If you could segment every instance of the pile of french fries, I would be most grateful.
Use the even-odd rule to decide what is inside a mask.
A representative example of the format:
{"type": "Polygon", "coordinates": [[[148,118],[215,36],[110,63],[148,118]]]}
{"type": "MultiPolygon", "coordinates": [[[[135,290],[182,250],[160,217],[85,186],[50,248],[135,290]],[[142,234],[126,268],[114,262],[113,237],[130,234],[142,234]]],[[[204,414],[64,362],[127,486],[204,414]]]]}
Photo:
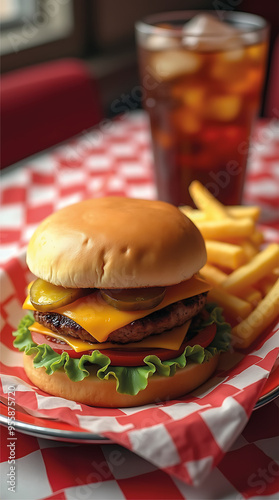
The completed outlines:
{"type": "Polygon", "coordinates": [[[250,346],[268,326],[272,324],[279,315],[279,245],[273,242],[267,246],[262,245],[264,241],[263,235],[257,228],[256,224],[260,214],[260,208],[256,206],[225,206],[212,196],[210,192],[197,181],[193,181],[189,188],[190,194],[196,206],[197,210],[187,206],[180,207],[181,211],[191,219],[199,229],[204,238],[207,251],[207,264],[201,269],[200,274],[213,286],[208,295],[208,300],[218,303],[223,308],[226,319],[232,326],[232,344],[238,348],[244,349],[250,346]]]}

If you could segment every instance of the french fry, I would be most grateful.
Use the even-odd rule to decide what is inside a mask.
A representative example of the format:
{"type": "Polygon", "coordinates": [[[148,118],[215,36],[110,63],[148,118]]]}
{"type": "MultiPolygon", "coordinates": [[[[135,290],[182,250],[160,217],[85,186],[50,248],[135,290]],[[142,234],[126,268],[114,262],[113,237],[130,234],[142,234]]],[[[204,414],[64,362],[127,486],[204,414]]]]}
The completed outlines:
{"type": "Polygon", "coordinates": [[[193,181],[189,187],[189,191],[192,198],[197,207],[202,210],[207,214],[214,220],[225,219],[229,217],[225,208],[224,205],[217,200],[199,181],[193,181]]]}
{"type": "Polygon", "coordinates": [[[224,289],[231,293],[237,294],[242,289],[255,283],[266,276],[267,274],[271,273],[273,269],[279,263],[279,245],[275,243],[268,245],[268,247],[260,252],[248,263],[242,266],[231,273],[223,284],[224,289]]]}
{"type": "Polygon", "coordinates": [[[195,223],[199,229],[201,233],[205,239],[218,240],[226,240],[239,239],[244,238],[252,234],[255,228],[255,224],[253,220],[248,218],[241,219],[223,219],[219,220],[199,221],[195,221],[195,223]]]}
{"type": "Polygon", "coordinates": [[[209,220],[207,214],[203,211],[196,209],[192,209],[194,208],[186,206],[182,206],[178,208],[189,218],[195,223],[202,221],[209,220]]]}
{"type": "Polygon", "coordinates": [[[260,208],[257,206],[243,206],[238,205],[234,206],[227,206],[226,208],[230,216],[236,218],[240,218],[247,217],[251,218],[256,222],[259,218],[260,212],[260,208]]]}
{"type": "Polygon", "coordinates": [[[243,249],[245,253],[247,260],[248,261],[252,259],[258,252],[257,248],[255,247],[251,241],[247,240],[244,240],[240,242],[240,245],[243,249]]]}
{"type": "MultiPolygon", "coordinates": [[[[227,279],[228,275],[217,267],[207,263],[201,270],[200,272],[203,277],[207,281],[213,286],[222,288],[222,283],[227,279]]],[[[262,293],[258,290],[252,287],[247,287],[239,293],[239,297],[247,302],[248,302],[254,306],[257,305],[262,298],[262,293]]]]}
{"type": "Polygon", "coordinates": [[[254,340],[256,340],[263,331],[274,322],[278,316],[279,306],[279,278],[265,297],[251,313],[241,322],[232,329],[232,334],[233,344],[239,348],[246,348],[250,346],[254,340]]]}
{"type": "Polygon", "coordinates": [[[250,239],[253,244],[258,248],[264,241],[264,238],[263,233],[257,230],[256,230],[250,235],[250,239]]]}
{"type": "Polygon", "coordinates": [[[238,296],[251,304],[253,305],[251,306],[255,306],[261,301],[262,297],[262,293],[258,290],[255,288],[251,287],[247,287],[242,291],[240,291],[238,296]]]}
{"type": "Polygon", "coordinates": [[[207,256],[208,262],[214,264],[234,270],[246,262],[246,259],[244,251],[240,246],[228,243],[210,240],[206,240],[205,243],[207,252],[207,256]]]}
{"type": "MultiPolygon", "coordinates": [[[[236,206],[228,206],[224,207],[228,215],[233,218],[238,219],[247,218],[245,217],[251,218],[256,223],[258,219],[260,214],[260,208],[257,206],[242,206],[238,205],[236,206]]],[[[199,221],[210,220],[210,218],[206,212],[202,210],[196,209],[191,208],[193,207],[187,206],[181,206],[180,209],[183,213],[194,221],[199,221]]]]}
{"type": "Polygon", "coordinates": [[[208,293],[208,300],[215,302],[222,307],[223,307],[225,314],[231,317],[240,318],[244,319],[251,313],[252,309],[252,305],[244,300],[240,298],[230,294],[219,288],[212,288],[208,293]]]}
{"type": "Polygon", "coordinates": [[[229,276],[217,267],[207,263],[200,271],[201,274],[204,278],[207,281],[213,286],[220,286],[225,280],[229,276]]]}
{"type": "Polygon", "coordinates": [[[267,294],[277,280],[277,278],[274,274],[270,273],[272,274],[266,276],[260,280],[257,284],[257,288],[262,292],[264,296],[267,295],[267,294]]]}
{"type": "Polygon", "coordinates": [[[207,264],[200,270],[201,274],[213,287],[208,294],[208,299],[217,303],[224,309],[224,313],[234,326],[233,331],[233,337],[236,345],[241,348],[246,348],[269,326],[279,313],[279,245],[274,243],[260,252],[260,247],[264,241],[264,234],[254,226],[260,217],[260,208],[256,206],[225,206],[214,198],[208,190],[197,181],[193,181],[189,189],[192,198],[196,205],[196,209],[186,206],[179,209],[196,224],[204,238],[207,251],[207,264]]]}

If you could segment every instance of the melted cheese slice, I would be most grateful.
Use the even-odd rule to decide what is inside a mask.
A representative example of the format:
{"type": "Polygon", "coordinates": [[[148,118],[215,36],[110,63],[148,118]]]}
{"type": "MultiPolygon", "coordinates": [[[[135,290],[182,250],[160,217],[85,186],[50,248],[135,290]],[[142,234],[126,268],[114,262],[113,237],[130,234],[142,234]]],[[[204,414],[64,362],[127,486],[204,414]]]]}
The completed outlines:
{"type": "Polygon", "coordinates": [[[106,342],[102,343],[101,345],[96,343],[89,343],[80,339],[76,339],[72,337],[54,333],[52,331],[36,322],[30,326],[30,331],[37,332],[41,334],[53,337],[64,341],[69,345],[77,352],[79,352],[96,349],[104,349],[138,350],[148,348],[163,348],[173,350],[178,350],[180,347],[190,326],[191,320],[190,320],[182,325],[162,334],[154,335],[135,343],[117,344],[106,342]]]}
{"type": "MultiPolygon", "coordinates": [[[[133,311],[122,311],[115,308],[106,303],[101,296],[100,292],[96,290],[91,294],[81,298],[70,304],[52,311],[68,317],[78,324],[93,336],[99,342],[105,342],[110,333],[136,320],[144,317],[173,303],[196,295],[208,291],[211,287],[208,283],[195,275],[190,279],[179,284],[167,287],[165,296],[163,300],[159,305],[152,309],[133,311]]],[[[23,309],[35,310],[30,301],[29,294],[23,305],[23,309]]]]}

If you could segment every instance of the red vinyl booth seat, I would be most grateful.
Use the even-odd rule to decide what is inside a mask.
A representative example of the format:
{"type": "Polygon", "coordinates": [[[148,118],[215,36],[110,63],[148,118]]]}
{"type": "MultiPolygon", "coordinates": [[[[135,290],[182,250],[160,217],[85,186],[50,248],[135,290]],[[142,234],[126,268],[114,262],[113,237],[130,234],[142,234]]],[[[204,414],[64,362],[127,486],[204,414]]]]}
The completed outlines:
{"type": "Polygon", "coordinates": [[[99,123],[103,117],[97,84],[85,64],[77,59],[67,59],[46,63],[14,71],[3,75],[1,79],[1,167],[5,167],[60,142],[85,130],[99,123]]]}

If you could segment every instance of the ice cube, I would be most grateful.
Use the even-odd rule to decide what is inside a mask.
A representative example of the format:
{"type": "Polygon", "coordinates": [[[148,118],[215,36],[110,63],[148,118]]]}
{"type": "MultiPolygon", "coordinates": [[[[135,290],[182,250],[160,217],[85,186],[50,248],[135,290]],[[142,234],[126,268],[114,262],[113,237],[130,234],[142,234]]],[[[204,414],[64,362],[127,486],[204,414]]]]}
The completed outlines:
{"type": "Polygon", "coordinates": [[[166,49],[178,47],[180,43],[179,39],[169,36],[165,36],[157,34],[152,34],[154,35],[151,35],[145,40],[144,45],[146,49],[155,51],[166,50],[166,49]]]}
{"type": "Polygon", "coordinates": [[[190,20],[185,26],[183,30],[185,34],[183,38],[183,44],[189,48],[201,51],[208,51],[229,50],[241,48],[241,39],[239,35],[239,30],[225,23],[221,22],[211,14],[199,14],[190,20]]]}
{"type": "Polygon", "coordinates": [[[248,31],[247,33],[243,32],[241,35],[242,40],[245,46],[246,45],[254,45],[262,41],[260,34],[256,31],[248,31]]]}
{"type": "Polygon", "coordinates": [[[265,44],[257,44],[259,45],[255,45],[248,47],[246,47],[246,51],[249,58],[251,60],[256,63],[261,63],[265,60],[267,49],[267,45],[265,44]]]}
{"type": "Polygon", "coordinates": [[[228,122],[234,120],[238,115],[240,111],[241,107],[241,100],[238,96],[232,95],[225,95],[223,96],[214,96],[209,99],[207,104],[206,113],[207,117],[211,119],[217,120],[223,122],[228,122]]]}
{"type": "Polygon", "coordinates": [[[204,86],[198,86],[198,84],[193,85],[189,85],[184,82],[183,84],[179,83],[174,86],[171,90],[171,94],[173,98],[181,102],[187,106],[198,111],[204,107],[204,101],[206,93],[206,90],[204,86]]]}
{"type": "Polygon", "coordinates": [[[230,50],[226,50],[220,54],[220,57],[226,62],[237,62],[241,61],[244,57],[245,55],[245,51],[242,47],[230,50]]]}
{"type": "Polygon", "coordinates": [[[160,53],[155,54],[150,61],[150,64],[155,73],[161,80],[165,80],[173,78],[181,75],[194,73],[199,69],[202,63],[201,59],[198,55],[188,51],[168,50],[168,51],[160,53]]]}
{"type": "Polygon", "coordinates": [[[226,89],[230,92],[244,95],[246,94],[251,96],[251,92],[254,94],[259,92],[262,84],[263,76],[263,72],[261,68],[255,67],[257,68],[252,68],[244,74],[242,78],[228,80],[226,84],[226,89]]]}
{"type": "Polygon", "coordinates": [[[243,56],[243,57],[237,58],[230,57],[231,52],[234,53],[237,51],[218,52],[215,56],[209,71],[211,78],[217,80],[223,84],[229,83],[233,81],[238,81],[244,79],[246,75],[249,70],[245,56],[245,50],[243,56]]]}

